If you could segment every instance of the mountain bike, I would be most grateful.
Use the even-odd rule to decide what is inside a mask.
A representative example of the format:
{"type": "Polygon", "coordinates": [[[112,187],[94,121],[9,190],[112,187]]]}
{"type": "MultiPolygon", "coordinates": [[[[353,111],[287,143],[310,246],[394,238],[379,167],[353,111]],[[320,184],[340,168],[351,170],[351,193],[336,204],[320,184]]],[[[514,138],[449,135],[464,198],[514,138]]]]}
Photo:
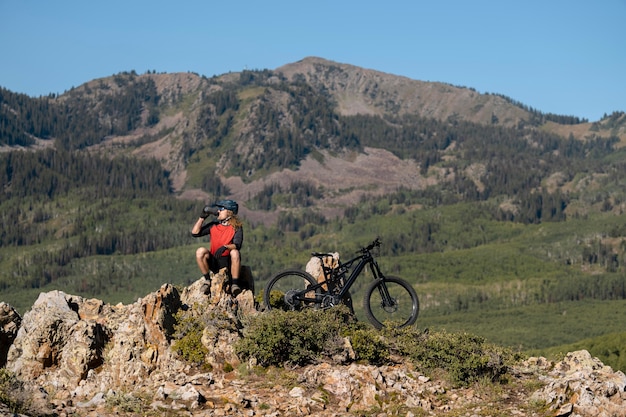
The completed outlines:
{"type": "Polygon", "coordinates": [[[267,310],[278,309],[286,311],[300,311],[307,308],[330,308],[342,303],[350,305],[351,301],[349,290],[368,265],[374,279],[367,287],[363,301],[363,306],[368,319],[376,329],[380,329],[384,326],[399,328],[415,324],[419,311],[419,301],[415,290],[409,283],[399,277],[387,276],[382,273],[372,252],[374,248],[380,247],[381,242],[378,237],[371,244],[358,250],[359,255],[346,262],[339,261],[338,265],[326,266],[323,259],[334,256],[329,253],[312,252],[312,256],[320,258],[324,279],[319,282],[309,272],[293,269],[280,272],[267,283],[263,296],[263,300],[267,310]]]}

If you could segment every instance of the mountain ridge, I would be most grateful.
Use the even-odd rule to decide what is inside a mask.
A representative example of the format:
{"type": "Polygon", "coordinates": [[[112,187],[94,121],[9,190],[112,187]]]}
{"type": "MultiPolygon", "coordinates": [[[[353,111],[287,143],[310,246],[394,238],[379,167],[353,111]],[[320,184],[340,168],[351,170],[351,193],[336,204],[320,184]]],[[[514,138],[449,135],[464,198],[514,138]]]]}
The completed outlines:
{"type": "MultiPolygon", "coordinates": [[[[275,69],[259,71],[269,73],[266,88],[270,88],[283,80],[292,83],[306,83],[319,94],[326,95],[335,103],[338,114],[346,116],[366,115],[383,117],[409,115],[441,120],[462,120],[487,125],[514,126],[531,123],[535,113],[522,105],[498,95],[478,93],[472,88],[454,86],[439,82],[421,81],[315,57],[307,57],[299,61],[286,64],[275,69]]],[[[162,118],[146,130],[147,110],[141,117],[143,126],[132,129],[125,135],[109,135],[101,144],[126,142],[178,127],[176,135],[184,134],[185,129],[178,125],[182,118],[196,117],[196,112],[204,97],[235,83],[241,83],[244,76],[254,77],[255,72],[243,71],[208,78],[192,73],[148,74],[123,73],[90,81],[59,96],[56,101],[66,104],[76,97],[89,106],[93,105],[113,94],[127,88],[130,82],[128,77],[152,82],[159,101],[160,113],[174,112],[162,118]]],[[[582,140],[591,135],[602,137],[616,135],[622,142],[626,141],[625,117],[621,119],[607,130],[600,121],[592,123],[561,124],[545,121],[537,126],[565,137],[571,135],[582,140]]],[[[168,150],[143,150],[135,153],[160,156],[168,150]]],[[[248,94],[241,101],[258,99],[248,94]]],[[[175,164],[169,164],[167,168],[176,173],[175,164]]],[[[186,121],[186,125],[193,125],[193,121],[186,121]]]]}
{"type": "Polygon", "coordinates": [[[519,108],[509,108],[505,100],[500,97],[481,94],[472,89],[457,87],[439,82],[426,82],[345,64],[341,64],[315,57],[308,57],[300,61],[279,67],[276,71],[283,73],[291,80],[304,74],[306,81],[313,85],[328,89],[337,98],[339,111],[345,115],[365,114],[380,115],[392,112],[399,114],[412,114],[444,120],[457,114],[470,121],[481,123],[490,123],[495,114],[505,125],[513,125],[528,117],[527,112],[519,108]],[[473,110],[470,115],[469,108],[473,110]]]}
{"type": "MultiPolygon", "coordinates": [[[[489,94],[480,94],[470,88],[456,87],[447,84],[420,81],[345,64],[341,64],[315,57],[309,57],[300,61],[279,67],[274,72],[283,75],[291,82],[299,82],[303,79],[315,89],[329,95],[336,104],[339,113],[348,116],[363,114],[376,116],[403,115],[410,114],[442,121],[454,119],[459,119],[486,125],[496,124],[510,127],[530,122],[532,113],[514,104],[500,96],[489,94]]],[[[548,121],[544,123],[541,129],[566,137],[570,135],[581,140],[596,134],[600,137],[616,134],[622,142],[626,140],[626,117],[622,115],[617,127],[608,132],[598,127],[598,123],[560,124],[548,121]]],[[[202,82],[190,74],[174,74],[174,80],[157,76],[157,86],[160,96],[173,97],[174,86],[184,93],[194,93],[202,87],[202,82]]],[[[215,78],[222,83],[232,83],[236,78],[238,73],[230,73],[215,78]]],[[[160,157],[159,153],[146,153],[160,157]]],[[[178,172],[174,167],[171,172],[178,172]]]]}
{"type": "MultiPolygon", "coordinates": [[[[173,192],[183,199],[208,200],[227,193],[245,203],[274,183],[288,189],[289,183],[310,182],[317,187],[327,187],[326,195],[314,204],[334,217],[367,194],[378,195],[400,188],[418,189],[465,176],[482,192],[489,166],[481,157],[467,160],[468,169],[442,167],[438,161],[452,161],[468,157],[466,151],[456,149],[465,136],[480,126],[484,133],[473,133],[478,144],[480,135],[503,136],[516,134],[521,141],[538,141],[531,136],[547,134],[587,142],[602,138],[614,138],[618,147],[626,143],[626,115],[620,112],[595,123],[582,123],[573,117],[557,119],[577,124],[563,124],[503,96],[477,93],[474,89],[435,82],[421,81],[315,57],[307,57],[274,69],[229,73],[209,78],[192,73],[123,73],[90,81],[57,97],[32,100],[35,110],[24,109],[5,100],[0,110],[13,115],[34,111],[37,119],[46,119],[50,106],[62,109],[60,117],[85,118],[84,139],[74,140],[76,129],[67,121],[67,129],[54,135],[55,126],[16,130],[35,141],[29,149],[51,146],[78,147],[95,153],[157,159],[168,173],[173,192]],[[368,171],[355,165],[357,154],[368,171]],[[36,136],[35,131],[53,133],[50,137],[36,136]],[[397,179],[393,185],[384,177],[397,179]]],[[[253,220],[267,224],[275,221],[277,213],[244,208],[243,212],[253,220]]]]}

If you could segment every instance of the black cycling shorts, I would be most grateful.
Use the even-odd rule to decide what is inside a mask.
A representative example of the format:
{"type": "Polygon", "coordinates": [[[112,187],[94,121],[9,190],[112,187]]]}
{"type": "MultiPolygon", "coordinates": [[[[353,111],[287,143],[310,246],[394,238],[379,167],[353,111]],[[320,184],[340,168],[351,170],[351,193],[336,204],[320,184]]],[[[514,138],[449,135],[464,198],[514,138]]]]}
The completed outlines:
{"type": "Polygon", "coordinates": [[[230,266],[231,260],[230,256],[221,256],[218,258],[214,257],[216,256],[211,255],[209,259],[209,266],[210,270],[214,273],[218,273],[222,268],[226,268],[230,271],[230,266]]]}

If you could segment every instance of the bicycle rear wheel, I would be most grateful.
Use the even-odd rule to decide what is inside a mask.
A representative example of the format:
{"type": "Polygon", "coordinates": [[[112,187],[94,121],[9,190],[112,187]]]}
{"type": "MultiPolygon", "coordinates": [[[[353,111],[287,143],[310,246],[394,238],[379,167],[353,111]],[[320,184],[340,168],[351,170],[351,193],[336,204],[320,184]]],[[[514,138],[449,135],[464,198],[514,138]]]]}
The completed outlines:
{"type": "Polygon", "coordinates": [[[366,291],[364,302],[364,308],[369,320],[378,330],[385,326],[400,328],[414,324],[419,314],[419,302],[417,294],[411,285],[403,279],[397,277],[387,276],[385,278],[373,281],[366,291]]]}
{"type": "Polygon", "coordinates": [[[321,291],[321,287],[315,290],[307,291],[308,288],[318,283],[309,273],[299,270],[288,270],[279,273],[269,281],[265,288],[263,296],[263,300],[267,310],[276,309],[287,311],[298,311],[304,308],[314,306],[317,304],[310,300],[320,300],[319,294],[321,291]]]}

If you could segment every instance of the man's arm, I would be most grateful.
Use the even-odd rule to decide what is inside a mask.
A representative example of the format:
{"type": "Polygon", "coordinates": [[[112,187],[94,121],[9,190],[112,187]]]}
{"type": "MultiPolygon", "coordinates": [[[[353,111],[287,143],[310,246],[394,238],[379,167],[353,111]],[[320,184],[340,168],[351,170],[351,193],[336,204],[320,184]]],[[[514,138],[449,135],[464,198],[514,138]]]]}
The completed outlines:
{"type": "Polygon", "coordinates": [[[205,219],[201,217],[199,217],[195,224],[193,226],[191,230],[191,232],[193,237],[199,237],[202,230],[202,227],[205,219]]]}

